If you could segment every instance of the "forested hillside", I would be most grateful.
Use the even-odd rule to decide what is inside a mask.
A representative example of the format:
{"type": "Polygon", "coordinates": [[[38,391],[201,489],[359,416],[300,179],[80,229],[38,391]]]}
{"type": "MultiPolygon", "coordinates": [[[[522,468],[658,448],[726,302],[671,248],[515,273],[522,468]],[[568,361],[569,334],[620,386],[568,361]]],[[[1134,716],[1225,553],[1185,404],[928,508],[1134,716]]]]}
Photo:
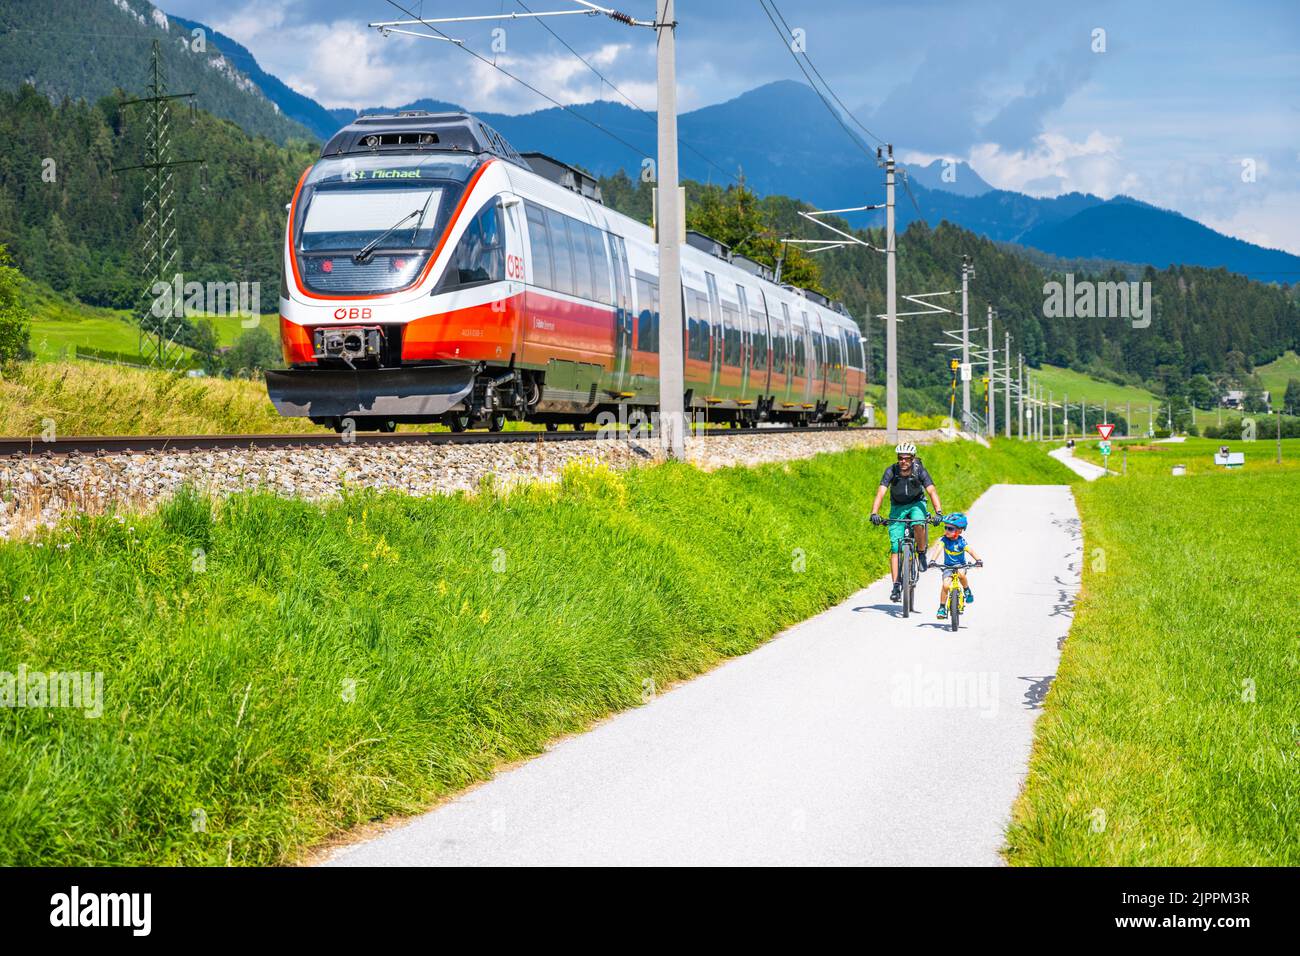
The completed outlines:
{"type": "MultiPolygon", "coordinates": [[[[146,127],[135,117],[123,118],[111,97],[94,104],[68,100],[56,106],[29,85],[11,93],[0,91],[0,135],[8,148],[0,152],[0,240],[26,275],[92,304],[124,308],[134,305],[141,290],[135,256],[146,179],[140,171],[110,172],[114,169],[144,161],[146,127]]],[[[315,148],[300,142],[287,147],[249,136],[235,124],[201,111],[173,110],[172,158],[206,157],[206,165],[174,169],[176,225],[181,267],[188,280],[261,281],[263,308],[274,309],[279,281],[279,253],[284,224],[283,208],[302,170],[315,158],[315,148]]]]}
{"type": "Polygon", "coordinates": [[[67,98],[93,102],[119,88],[139,96],[148,80],[152,42],[159,41],[169,92],[194,92],[197,107],[234,122],[251,134],[267,136],[278,142],[314,138],[307,128],[285,116],[243,70],[257,65],[227,56],[209,32],[195,45],[191,33],[145,0],[0,0],[0,90],[13,91],[21,84],[29,84],[56,101],[67,98]]]}

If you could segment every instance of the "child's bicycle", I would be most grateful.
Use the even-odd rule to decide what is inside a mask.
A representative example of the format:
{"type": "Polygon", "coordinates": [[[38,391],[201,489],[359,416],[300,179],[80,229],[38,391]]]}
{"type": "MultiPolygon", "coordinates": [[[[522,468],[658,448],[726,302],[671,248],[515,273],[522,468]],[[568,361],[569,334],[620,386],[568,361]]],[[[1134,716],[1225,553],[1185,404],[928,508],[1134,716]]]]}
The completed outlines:
{"type": "Polygon", "coordinates": [[[947,613],[951,631],[957,631],[961,614],[964,610],[966,602],[964,591],[959,577],[959,573],[968,569],[984,566],[982,561],[952,566],[939,566],[947,580],[948,592],[947,613]]]}

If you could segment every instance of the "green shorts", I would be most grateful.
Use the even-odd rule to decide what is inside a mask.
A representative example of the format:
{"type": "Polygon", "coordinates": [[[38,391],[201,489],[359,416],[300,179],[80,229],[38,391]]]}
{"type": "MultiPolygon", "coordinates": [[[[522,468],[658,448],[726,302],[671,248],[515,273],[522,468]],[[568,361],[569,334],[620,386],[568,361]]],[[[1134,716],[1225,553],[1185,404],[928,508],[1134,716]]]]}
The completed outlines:
{"type": "MultiPolygon", "coordinates": [[[[914,503],[899,505],[890,505],[889,519],[903,519],[922,520],[927,518],[929,514],[926,502],[922,500],[914,503]]],[[[898,553],[907,530],[907,526],[900,524],[888,524],[891,553],[898,553]]]]}

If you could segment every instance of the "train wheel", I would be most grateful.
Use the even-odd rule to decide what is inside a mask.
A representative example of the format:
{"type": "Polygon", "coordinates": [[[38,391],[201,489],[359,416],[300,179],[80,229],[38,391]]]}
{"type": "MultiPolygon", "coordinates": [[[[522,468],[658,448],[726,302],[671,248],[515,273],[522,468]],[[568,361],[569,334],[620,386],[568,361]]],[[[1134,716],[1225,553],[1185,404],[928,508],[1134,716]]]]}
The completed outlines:
{"type": "Polygon", "coordinates": [[[376,431],[383,433],[393,433],[396,431],[397,423],[391,420],[382,420],[376,424],[376,431]]]}
{"type": "Polygon", "coordinates": [[[451,431],[455,433],[461,433],[466,431],[470,424],[470,416],[467,414],[455,414],[448,417],[447,423],[451,431]]]}
{"type": "Polygon", "coordinates": [[[500,432],[504,430],[506,421],[506,417],[504,413],[492,413],[489,423],[489,430],[492,432],[500,432]]]}
{"type": "Polygon", "coordinates": [[[555,432],[559,430],[559,423],[553,422],[545,422],[545,430],[548,432],[555,432]]]}
{"type": "Polygon", "coordinates": [[[575,421],[572,425],[573,430],[576,432],[580,432],[585,430],[587,422],[583,421],[575,421]]]}

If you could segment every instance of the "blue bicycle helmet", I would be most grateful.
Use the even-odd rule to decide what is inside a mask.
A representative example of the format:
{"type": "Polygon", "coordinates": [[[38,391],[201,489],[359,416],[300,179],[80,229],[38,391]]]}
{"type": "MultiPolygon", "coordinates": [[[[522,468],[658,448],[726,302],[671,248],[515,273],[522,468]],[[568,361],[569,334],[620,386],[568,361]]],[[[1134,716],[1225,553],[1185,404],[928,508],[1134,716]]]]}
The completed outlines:
{"type": "Polygon", "coordinates": [[[962,529],[966,529],[968,525],[968,519],[964,513],[957,512],[943,516],[943,520],[944,524],[962,529]]]}

